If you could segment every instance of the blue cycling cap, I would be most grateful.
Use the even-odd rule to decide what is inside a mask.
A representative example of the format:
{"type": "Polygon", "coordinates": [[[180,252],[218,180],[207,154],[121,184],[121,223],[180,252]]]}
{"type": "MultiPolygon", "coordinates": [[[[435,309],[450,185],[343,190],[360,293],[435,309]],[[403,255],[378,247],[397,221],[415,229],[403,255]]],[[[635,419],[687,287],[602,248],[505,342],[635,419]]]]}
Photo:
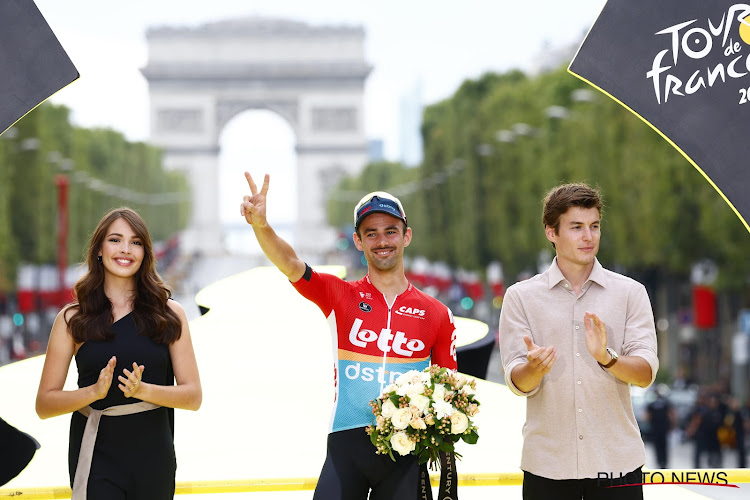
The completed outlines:
{"type": "Polygon", "coordinates": [[[401,203],[397,198],[385,192],[377,191],[368,194],[363,197],[355,207],[354,212],[354,220],[355,230],[357,229],[364,218],[374,213],[385,213],[400,219],[408,225],[405,213],[401,203]]]}

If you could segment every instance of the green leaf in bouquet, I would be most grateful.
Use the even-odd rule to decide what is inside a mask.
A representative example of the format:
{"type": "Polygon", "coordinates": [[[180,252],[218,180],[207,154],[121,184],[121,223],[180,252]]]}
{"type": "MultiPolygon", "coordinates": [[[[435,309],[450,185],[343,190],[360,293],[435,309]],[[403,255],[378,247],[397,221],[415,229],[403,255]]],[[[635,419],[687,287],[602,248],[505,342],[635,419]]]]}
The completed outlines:
{"type": "Polygon", "coordinates": [[[450,452],[454,450],[454,445],[452,442],[448,441],[443,441],[438,447],[439,450],[445,452],[450,452]]]}
{"type": "Polygon", "coordinates": [[[478,433],[474,430],[472,430],[472,431],[466,434],[462,434],[460,438],[467,443],[470,444],[476,444],[479,438],[478,433]]]}

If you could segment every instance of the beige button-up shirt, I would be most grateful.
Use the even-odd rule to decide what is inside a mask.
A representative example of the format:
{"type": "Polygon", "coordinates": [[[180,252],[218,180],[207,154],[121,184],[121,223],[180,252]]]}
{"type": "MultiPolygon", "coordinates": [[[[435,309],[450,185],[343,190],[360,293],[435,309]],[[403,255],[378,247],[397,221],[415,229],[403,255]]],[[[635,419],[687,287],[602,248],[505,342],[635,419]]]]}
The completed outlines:
{"type": "Polygon", "coordinates": [[[515,394],[528,397],[521,465],[522,470],[553,480],[597,478],[599,473],[618,474],[630,472],[645,464],[645,450],[633,412],[628,384],[617,379],[599,365],[586,347],[585,312],[595,313],[606,325],[608,346],[622,356],[640,356],[651,365],[653,383],[658,369],[657,346],[652,309],[645,287],[633,279],[604,269],[597,260],[580,296],[576,297],[571,285],[562,274],[555,259],[547,271],[508,288],[504,300],[499,323],[499,339],[506,384],[515,394]],[[551,370],[543,378],[539,387],[525,394],[512,384],[511,373],[514,367],[525,362],[528,350],[523,340],[524,335],[530,336],[536,345],[556,347],[557,359],[551,370]]]}

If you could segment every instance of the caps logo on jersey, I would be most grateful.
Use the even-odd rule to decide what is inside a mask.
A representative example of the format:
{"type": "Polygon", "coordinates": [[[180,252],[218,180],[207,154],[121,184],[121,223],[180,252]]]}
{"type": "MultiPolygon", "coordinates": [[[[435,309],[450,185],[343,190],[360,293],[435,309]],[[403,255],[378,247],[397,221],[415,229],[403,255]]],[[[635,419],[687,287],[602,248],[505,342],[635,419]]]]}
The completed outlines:
{"type": "Polygon", "coordinates": [[[424,319],[426,315],[426,311],[422,309],[414,308],[406,306],[400,306],[394,313],[404,316],[412,317],[417,318],[424,319]]]}
{"type": "Polygon", "coordinates": [[[424,350],[425,346],[424,342],[418,339],[407,339],[405,333],[398,331],[394,333],[389,329],[383,328],[379,334],[371,330],[364,329],[360,330],[363,320],[356,318],[349,333],[349,340],[352,345],[362,348],[367,348],[368,344],[375,342],[378,349],[384,353],[392,352],[399,355],[407,357],[412,357],[415,352],[419,352],[424,350]]]}
{"type": "Polygon", "coordinates": [[[364,312],[368,312],[368,313],[372,311],[372,306],[365,302],[360,302],[359,305],[360,310],[361,310],[364,312]]]}

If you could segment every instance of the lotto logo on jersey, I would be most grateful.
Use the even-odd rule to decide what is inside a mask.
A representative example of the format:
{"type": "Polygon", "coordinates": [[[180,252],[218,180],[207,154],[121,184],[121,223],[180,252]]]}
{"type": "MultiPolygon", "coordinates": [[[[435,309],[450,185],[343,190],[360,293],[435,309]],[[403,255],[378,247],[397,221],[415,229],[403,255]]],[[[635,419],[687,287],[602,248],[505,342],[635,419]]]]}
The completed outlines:
{"type": "Polygon", "coordinates": [[[413,308],[405,306],[402,306],[395,311],[399,315],[418,318],[422,319],[426,316],[426,311],[421,309],[413,308]]]}
{"type": "Polygon", "coordinates": [[[371,330],[364,329],[360,330],[363,322],[360,318],[356,318],[349,333],[349,340],[352,345],[362,348],[367,348],[369,344],[376,343],[377,348],[384,353],[392,352],[401,356],[412,357],[415,352],[422,352],[425,348],[425,343],[418,339],[407,339],[405,333],[398,331],[394,333],[389,329],[382,329],[379,334],[371,330]]]}

